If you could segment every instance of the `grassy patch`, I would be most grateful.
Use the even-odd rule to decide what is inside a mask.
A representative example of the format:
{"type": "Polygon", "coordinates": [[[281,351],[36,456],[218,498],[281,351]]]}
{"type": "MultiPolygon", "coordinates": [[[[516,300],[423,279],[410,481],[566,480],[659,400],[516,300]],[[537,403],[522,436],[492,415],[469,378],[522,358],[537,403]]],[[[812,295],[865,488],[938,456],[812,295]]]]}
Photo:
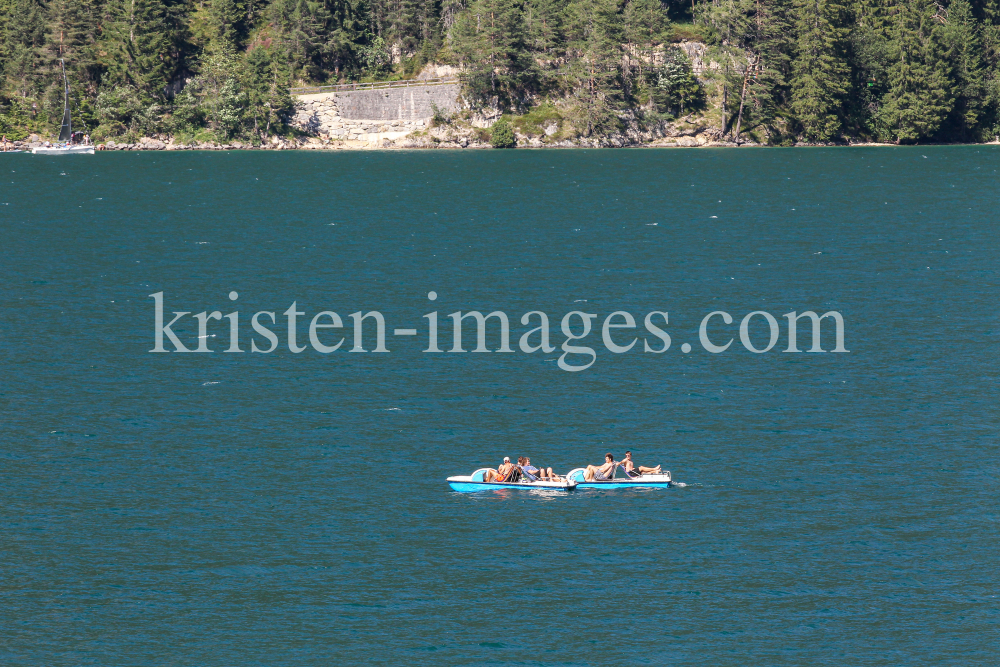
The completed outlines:
{"type": "Polygon", "coordinates": [[[669,41],[676,43],[684,41],[692,41],[705,43],[708,42],[710,37],[709,32],[704,26],[697,25],[693,23],[674,23],[672,26],[673,31],[669,41]]]}
{"type": "Polygon", "coordinates": [[[190,144],[195,142],[202,143],[210,142],[219,143],[225,143],[211,130],[202,128],[198,128],[194,132],[188,133],[178,133],[174,139],[180,143],[190,144]]]}
{"type": "Polygon", "coordinates": [[[562,115],[554,105],[545,103],[531,109],[528,113],[513,119],[513,125],[520,133],[530,136],[545,136],[545,128],[554,123],[557,128],[561,128],[563,119],[562,115]]]}

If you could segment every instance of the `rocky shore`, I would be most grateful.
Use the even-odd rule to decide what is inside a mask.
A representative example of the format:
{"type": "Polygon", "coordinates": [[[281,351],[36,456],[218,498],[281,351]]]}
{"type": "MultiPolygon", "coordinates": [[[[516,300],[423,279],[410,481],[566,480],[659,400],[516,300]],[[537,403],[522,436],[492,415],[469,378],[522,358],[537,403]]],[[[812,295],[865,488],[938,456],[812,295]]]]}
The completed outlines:
{"type": "MultiPolygon", "coordinates": [[[[358,131],[331,136],[324,133],[318,136],[272,137],[268,141],[257,144],[241,141],[223,142],[182,142],[170,137],[144,137],[136,142],[109,141],[96,144],[97,151],[156,151],[319,150],[466,149],[491,149],[488,131],[474,125],[451,123],[436,125],[431,122],[419,121],[405,132],[396,129],[394,124],[358,126],[358,131]]],[[[605,136],[561,138],[557,130],[542,137],[516,132],[518,149],[565,148],[660,148],[737,147],[736,143],[725,139],[719,130],[692,119],[682,120],[650,129],[628,127],[620,133],[605,136]]],[[[45,144],[41,139],[33,136],[30,140],[9,142],[7,147],[30,152],[31,148],[45,144]]],[[[841,145],[870,146],[885,145],[866,142],[851,142],[841,145]]],[[[822,146],[835,144],[814,144],[796,143],[795,146],[822,146]]],[[[744,141],[740,145],[747,147],[762,145],[744,141]]]]}
{"type": "MultiPolygon", "coordinates": [[[[274,150],[468,149],[492,148],[486,131],[470,125],[446,124],[435,126],[432,122],[418,121],[404,124],[395,122],[380,124],[352,124],[342,133],[316,136],[272,137],[267,141],[256,144],[244,141],[218,142],[183,142],[171,137],[144,137],[135,142],[109,141],[96,144],[97,151],[274,150]]],[[[541,137],[516,132],[517,148],[614,148],[637,147],[706,147],[735,146],[735,143],[724,141],[717,130],[693,123],[686,127],[659,128],[653,131],[632,129],[610,136],[562,138],[555,134],[541,137]]],[[[26,151],[46,143],[37,137],[8,143],[8,147],[26,151]]]]}

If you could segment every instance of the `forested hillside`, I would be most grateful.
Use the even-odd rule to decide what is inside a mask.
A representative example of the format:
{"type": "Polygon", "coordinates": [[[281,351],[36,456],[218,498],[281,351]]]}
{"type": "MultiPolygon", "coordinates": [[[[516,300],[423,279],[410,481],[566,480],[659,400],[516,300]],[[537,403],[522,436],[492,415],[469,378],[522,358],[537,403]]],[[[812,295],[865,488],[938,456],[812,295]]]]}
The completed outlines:
{"type": "Polygon", "coordinates": [[[486,113],[518,115],[555,107],[580,136],[615,132],[625,123],[653,124],[689,113],[717,114],[720,131],[774,143],[854,139],[897,142],[994,140],[1000,129],[1000,0],[935,2],[927,0],[692,0],[246,0],[0,0],[0,132],[17,139],[31,132],[52,133],[63,110],[59,59],[64,59],[70,80],[75,123],[100,138],[161,134],[259,140],[283,131],[292,105],[288,87],[301,83],[328,83],[413,77],[429,62],[460,66],[467,103],[486,113]],[[698,72],[677,44],[684,40],[704,42],[708,47],[698,72]]]}

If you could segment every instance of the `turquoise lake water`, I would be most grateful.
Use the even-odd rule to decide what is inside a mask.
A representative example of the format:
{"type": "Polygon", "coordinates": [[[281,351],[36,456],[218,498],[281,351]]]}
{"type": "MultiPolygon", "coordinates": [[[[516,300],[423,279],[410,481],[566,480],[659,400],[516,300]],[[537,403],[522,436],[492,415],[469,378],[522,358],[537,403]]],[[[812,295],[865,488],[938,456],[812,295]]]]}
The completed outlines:
{"type": "MultiPolygon", "coordinates": [[[[997,407],[1000,150],[993,146],[831,149],[294,153],[122,153],[54,158],[0,154],[0,394],[2,663],[6,665],[657,664],[993,665],[999,620],[997,407]],[[668,490],[536,494],[525,492],[453,493],[443,479],[524,454],[561,472],[629,449],[640,464],[663,464],[681,484],[668,490]],[[239,313],[241,349],[268,343],[249,327],[254,312],[273,311],[280,345],[274,353],[227,354],[229,320],[207,322],[209,354],[154,354],[154,292],[170,311],[239,313]],[[587,340],[598,358],[585,372],[559,370],[560,351],[521,353],[522,313],[546,311],[559,347],[561,317],[574,309],[599,315],[587,340]],[[429,312],[439,311],[441,349],[451,349],[450,312],[507,312],[515,353],[426,354],[429,312]],[[611,354],[600,340],[603,318],[619,309],[635,316],[640,335],[646,312],[669,311],[667,352],[611,354]],[[848,353],[786,354],[786,312],[841,312],[848,353]],[[323,309],[340,314],[346,343],[334,353],[288,351],[284,313],[294,300],[302,313],[297,342],[308,345],[308,320],[323,309]],[[388,353],[352,353],[351,313],[374,310],[386,317],[388,353]],[[754,310],[774,314],[781,338],[772,351],[753,355],[739,341],[739,321],[754,310]],[[699,342],[699,323],[714,310],[733,314],[732,326],[713,319],[711,340],[736,339],[726,353],[709,354],[699,342]],[[417,337],[395,336],[393,328],[416,328],[417,337]]],[[[199,345],[197,322],[189,315],[172,329],[190,348],[199,345]]],[[[748,333],[761,348],[769,337],[759,315],[748,333]]],[[[808,350],[809,326],[801,322],[799,348],[808,350]]],[[[492,319],[488,346],[500,344],[492,319]]]]}

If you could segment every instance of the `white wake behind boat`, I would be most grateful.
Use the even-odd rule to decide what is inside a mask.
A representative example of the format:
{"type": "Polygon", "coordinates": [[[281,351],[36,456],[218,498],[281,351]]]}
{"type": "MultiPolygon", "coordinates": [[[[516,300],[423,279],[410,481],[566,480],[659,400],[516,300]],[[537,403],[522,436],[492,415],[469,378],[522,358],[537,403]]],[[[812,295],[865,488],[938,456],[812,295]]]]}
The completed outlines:
{"type": "Polygon", "coordinates": [[[447,481],[454,491],[465,492],[472,492],[501,489],[544,490],[555,491],[570,491],[576,488],[577,482],[570,480],[556,481],[545,481],[541,480],[531,481],[523,476],[518,477],[516,481],[495,482],[484,482],[485,472],[490,468],[482,468],[477,470],[471,475],[447,477],[447,481]]]}

